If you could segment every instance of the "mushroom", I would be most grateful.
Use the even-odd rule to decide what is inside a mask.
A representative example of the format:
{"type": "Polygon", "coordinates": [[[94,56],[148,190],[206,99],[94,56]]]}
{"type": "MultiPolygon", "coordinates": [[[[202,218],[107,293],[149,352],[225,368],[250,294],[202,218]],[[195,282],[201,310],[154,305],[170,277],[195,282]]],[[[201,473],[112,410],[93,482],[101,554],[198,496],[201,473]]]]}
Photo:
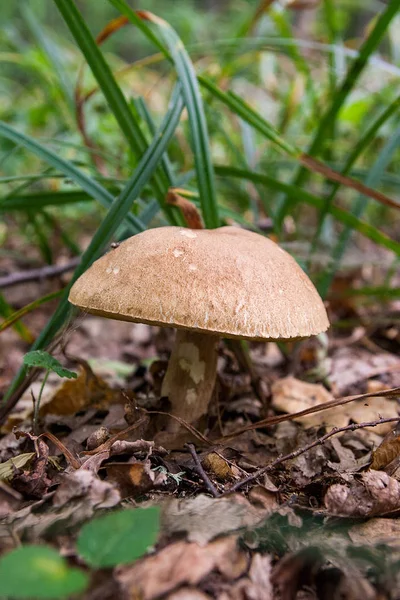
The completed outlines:
{"type": "MultiPolygon", "coordinates": [[[[290,255],[269,239],[255,233],[229,226],[211,230],[198,230],[169,226],[149,230],[129,238],[94,263],[73,285],[69,297],[69,301],[89,313],[120,320],[176,328],[176,337],[162,387],[162,395],[168,397],[172,414],[190,423],[197,423],[207,412],[215,383],[217,367],[217,344],[220,338],[235,338],[260,341],[293,340],[310,337],[326,330],[329,324],[323,303],[311,281],[290,255]]],[[[177,428],[177,422],[171,419],[170,432],[177,428]]]]}

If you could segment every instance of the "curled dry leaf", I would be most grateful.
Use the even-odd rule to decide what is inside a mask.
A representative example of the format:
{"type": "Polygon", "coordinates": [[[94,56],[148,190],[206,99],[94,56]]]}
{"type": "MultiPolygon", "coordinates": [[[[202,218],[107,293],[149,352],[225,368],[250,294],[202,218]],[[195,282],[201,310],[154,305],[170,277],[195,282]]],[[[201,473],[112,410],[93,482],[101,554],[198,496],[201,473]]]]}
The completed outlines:
{"type": "Polygon", "coordinates": [[[174,590],[182,585],[196,585],[212,571],[217,570],[228,580],[237,579],[247,570],[247,559],[245,553],[238,548],[236,537],[231,536],[220,539],[202,547],[195,543],[180,541],[166,547],[154,555],[141,560],[132,565],[116,569],[116,577],[122,589],[123,598],[130,599],[137,597],[143,600],[152,600],[174,590]]]}
{"type": "Polygon", "coordinates": [[[84,469],[81,469],[64,475],[60,486],[57,490],[53,499],[53,506],[60,507],[73,500],[80,499],[84,499],[87,504],[95,509],[106,508],[111,508],[120,502],[120,494],[111,484],[101,480],[91,471],[84,469]]]}
{"type": "Polygon", "coordinates": [[[396,429],[389,432],[378,447],[372,454],[372,458],[371,469],[377,470],[381,470],[388,466],[388,465],[400,455],[400,435],[396,427],[396,429]]]}
{"type": "Polygon", "coordinates": [[[0,481],[7,481],[11,480],[16,472],[20,469],[29,464],[36,455],[34,451],[33,452],[20,454],[4,462],[0,463],[0,481]]]}
{"type": "Polygon", "coordinates": [[[49,448],[43,439],[36,439],[36,447],[37,451],[36,456],[29,468],[25,470],[19,469],[15,469],[11,484],[13,488],[25,496],[29,496],[35,498],[41,498],[47,491],[52,482],[47,475],[47,469],[49,458],[49,448]]]}
{"type": "Polygon", "coordinates": [[[219,535],[234,531],[246,527],[256,526],[265,515],[265,511],[253,507],[240,493],[224,498],[211,498],[205,495],[199,495],[195,498],[187,500],[172,499],[166,502],[162,510],[162,523],[163,531],[168,535],[180,532],[186,532],[188,540],[203,545],[219,535]]]}
{"type": "Polygon", "coordinates": [[[386,514],[394,512],[400,509],[400,483],[396,480],[384,472],[371,470],[362,474],[359,480],[353,479],[351,485],[335,484],[330,487],[327,492],[324,500],[325,506],[329,513],[342,516],[363,517],[386,514]]]}

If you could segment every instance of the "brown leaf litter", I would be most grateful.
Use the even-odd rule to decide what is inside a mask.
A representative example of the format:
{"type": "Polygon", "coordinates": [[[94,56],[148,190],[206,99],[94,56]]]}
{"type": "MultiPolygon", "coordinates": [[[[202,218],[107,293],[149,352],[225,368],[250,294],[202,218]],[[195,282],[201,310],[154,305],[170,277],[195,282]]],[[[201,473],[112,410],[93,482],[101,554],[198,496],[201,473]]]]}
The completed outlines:
{"type": "MultiPolygon", "coordinates": [[[[254,388],[254,378],[233,351],[221,348],[218,397],[212,407],[206,433],[188,432],[193,452],[182,446],[187,439],[169,439],[167,448],[154,437],[153,413],[164,411],[159,396],[169,334],[164,332],[155,344],[152,337],[134,345],[138,357],[149,359],[148,366],[139,365],[125,385],[130,390],[121,394],[120,379],[113,381],[84,369],[77,383],[50,389],[41,413],[43,437],[16,437],[10,433],[0,440],[0,475],[1,545],[10,549],[17,542],[51,542],[74,558],[74,534],[92,516],[119,506],[157,503],[162,506],[161,535],[156,550],[135,563],[101,574],[102,587],[92,586],[93,598],[113,598],[191,600],[296,600],[320,597],[335,600],[339,597],[356,600],[361,592],[363,600],[393,598],[400,585],[394,574],[400,556],[396,516],[400,508],[398,435],[392,427],[398,416],[398,393],[389,391],[399,360],[388,352],[372,352],[354,339],[350,348],[307,342],[291,364],[272,343],[267,354],[260,344],[251,349],[260,393],[254,388]],[[212,499],[198,463],[220,497],[212,499]],[[382,417],[394,421],[382,423],[381,429],[365,426],[382,421],[382,417]],[[336,401],[339,391],[353,395],[336,401]],[[327,411],[324,403],[333,402],[327,411]]],[[[31,409],[30,396],[19,418],[25,418],[31,409]]],[[[123,341],[125,349],[134,347],[132,339],[123,341]]],[[[22,424],[29,431],[29,419],[22,424]]]]}

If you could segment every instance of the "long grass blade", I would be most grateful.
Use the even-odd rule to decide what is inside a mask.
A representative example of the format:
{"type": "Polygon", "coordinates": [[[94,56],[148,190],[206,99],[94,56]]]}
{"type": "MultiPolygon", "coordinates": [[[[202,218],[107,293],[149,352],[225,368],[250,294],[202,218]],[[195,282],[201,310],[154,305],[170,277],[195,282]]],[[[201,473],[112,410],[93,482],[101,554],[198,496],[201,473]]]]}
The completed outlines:
{"type": "MultiPolygon", "coordinates": [[[[324,200],[321,198],[291,184],[287,184],[263,174],[230,167],[216,165],[214,168],[217,176],[228,177],[234,177],[251,181],[263,184],[275,190],[286,193],[295,202],[303,202],[312,206],[321,211],[324,207],[324,200]]],[[[352,214],[343,209],[332,205],[328,211],[335,219],[360,233],[377,244],[390,250],[400,256],[400,243],[387,236],[376,228],[362,221],[352,214]]],[[[266,210],[270,211],[270,206],[266,203],[266,210]]]]}
{"type": "MultiPolygon", "coordinates": [[[[139,20],[148,21],[155,25],[164,44],[157,43],[158,48],[162,49],[172,60],[182,86],[182,92],[188,113],[197,179],[203,216],[206,227],[214,228],[219,226],[218,206],[216,195],[210,145],[204,109],[195,71],[189,56],[182,42],[174,30],[166,21],[147,11],[139,11],[135,12],[128,6],[124,0],[110,0],[133,24],[139,27],[139,20]]],[[[149,37],[149,30],[141,27],[142,31],[149,37]]]]}
{"type": "MultiPolygon", "coordinates": [[[[272,125],[239,97],[235,94],[231,92],[226,93],[221,90],[208,79],[203,77],[199,77],[199,81],[214,95],[227,105],[235,113],[270,140],[278,147],[293,157],[306,167],[309,170],[321,174],[329,180],[340,182],[342,184],[362,192],[367,195],[383,203],[396,208],[398,207],[398,203],[389,198],[380,192],[373,189],[356,180],[335,171],[322,162],[304,153],[297,147],[287,142],[283,139],[272,125]]],[[[284,215],[280,209],[275,216],[275,225],[279,228],[284,215]]]]}
{"type": "MultiPolygon", "coordinates": [[[[377,20],[373,29],[361,47],[357,57],[349,68],[346,76],[340,87],[334,95],[331,104],[328,109],[322,117],[318,128],[309,148],[307,154],[314,156],[318,155],[323,148],[327,133],[333,126],[337,119],[339,112],[348,96],[356,84],[371,56],[375,51],[382,40],[392,20],[400,9],[398,0],[390,0],[390,1],[377,20]]],[[[283,203],[282,203],[278,217],[281,223],[284,217],[290,209],[290,201],[287,197],[283,203]]],[[[305,168],[300,168],[297,173],[293,181],[294,185],[301,185],[304,181],[306,174],[305,168]]]]}
{"type": "MultiPolygon", "coordinates": [[[[361,137],[346,161],[341,173],[343,175],[347,175],[356,161],[359,157],[373,140],[377,133],[384,123],[394,115],[400,108],[400,96],[395,101],[390,104],[378,117],[361,137]]],[[[312,241],[310,251],[310,259],[317,248],[319,240],[329,208],[335,198],[340,186],[339,184],[334,184],[325,202],[325,207],[320,216],[317,229],[312,241]]]]}
{"type": "Polygon", "coordinates": [[[28,3],[20,3],[19,8],[24,20],[35,38],[39,46],[43,51],[49,63],[52,67],[52,73],[58,78],[59,84],[70,113],[74,114],[74,101],[72,84],[58,53],[58,49],[45,33],[44,29],[37,19],[33,11],[30,7],[28,3]]]}
{"type": "MultiPolygon", "coordinates": [[[[143,188],[150,180],[158,166],[162,156],[173,136],[178,125],[183,108],[183,104],[179,89],[175,89],[171,105],[156,136],[139,162],[133,175],[120,195],[112,205],[103,221],[95,233],[79,264],[74,273],[70,283],[65,290],[60,300],[58,307],[31,349],[42,349],[48,346],[69,318],[70,310],[68,299],[69,290],[74,281],[100,256],[104,248],[110,241],[114,233],[121,224],[130,210],[133,202],[137,199],[143,188]]],[[[26,370],[23,366],[14,379],[3,401],[4,406],[0,413],[1,420],[13,404],[17,401],[19,392],[23,389],[26,374],[26,370]]]]}
{"type": "MultiPolygon", "coordinates": [[[[322,296],[325,297],[329,290],[336,272],[338,269],[345,252],[352,233],[352,229],[348,223],[345,228],[341,233],[332,253],[332,259],[331,263],[326,270],[318,283],[318,288],[322,296]]],[[[399,126],[389,139],[382,150],[377,160],[371,169],[366,181],[371,185],[377,185],[383,172],[390,161],[394,152],[396,151],[400,144],[400,128],[399,126]]],[[[352,211],[353,215],[357,218],[361,216],[366,208],[367,200],[364,195],[360,195],[354,205],[352,211]]]]}
{"type": "MultiPolygon", "coordinates": [[[[21,326],[20,319],[22,318],[42,305],[48,302],[61,296],[64,290],[58,290],[40,298],[35,300],[17,311],[10,313],[5,320],[0,323],[0,333],[11,326],[21,326]]],[[[32,334],[29,334],[29,338],[25,340],[32,344],[34,338],[33,338],[32,334]]],[[[1,293],[0,295],[0,303],[1,301],[1,293]]]]}
{"type": "MultiPolygon", "coordinates": [[[[138,122],[136,122],[130,107],[117,83],[111,70],[86,24],[76,6],[73,0],[54,0],[59,10],[84,56],[103,93],[106,100],[121,130],[134,154],[139,160],[147,149],[147,142],[138,122]]],[[[167,189],[164,179],[158,170],[153,177],[153,187],[156,197],[169,220],[174,224],[178,224],[175,211],[164,202],[167,189]]]]}
{"type": "MultiPolygon", "coordinates": [[[[12,308],[5,299],[4,295],[0,291],[0,315],[5,319],[0,324],[0,333],[2,330],[3,325],[9,321],[14,313],[12,308]]],[[[33,342],[34,338],[31,332],[24,324],[17,321],[13,321],[9,324],[12,325],[18,334],[25,342],[29,343],[33,342]]]]}
{"type": "MultiPolygon", "coordinates": [[[[109,192],[95,180],[76,168],[72,163],[61,158],[54,152],[44,146],[28,135],[19,132],[0,120],[0,136],[3,136],[24,147],[56,169],[71,179],[81,188],[108,209],[115,199],[110,192],[109,192]]],[[[129,214],[127,218],[133,234],[144,230],[145,226],[133,215],[129,214]]],[[[6,202],[2,200],[0,203],[0,210],[6,202]]]]}

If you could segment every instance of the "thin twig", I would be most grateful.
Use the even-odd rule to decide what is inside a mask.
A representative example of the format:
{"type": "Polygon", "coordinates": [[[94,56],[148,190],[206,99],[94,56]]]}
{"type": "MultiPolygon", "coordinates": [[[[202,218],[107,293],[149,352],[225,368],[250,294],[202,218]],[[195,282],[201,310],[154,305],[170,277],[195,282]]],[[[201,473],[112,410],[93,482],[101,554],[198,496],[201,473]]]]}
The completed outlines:
{"type": "Polygon", "coordinates": [[[39,268],[13,273],[0,278],[0,288],[4,288],[31,281],[40,280],[55,277],[72,270],[80,263],[80,257],[75,257],[68,262],[62,265],[49,265],[39,268]]]}
{"type": "Polygon", "coordinates": [[[205,471],[197,454],[194,445],[190,443],[184,444],[188,449],[194,461],[195,465],[195,470],[200,478],[202,479],[206,487],[211,494],[216,498],[220,496],[220,494],[210,479],[205,471]]]}
{"type": "Polygon", "coordinates": [[[271,471],[284,462],[295,458],[313,448],[317,446],[322,445],[331,437],[340,433],[347,431],[352,431],[363,428],[370,427],[374,427],[381,424],[400,421],[400,417],[392,417],[390,418],[382,418],[374,421],[357,424],[352,424],[339,428],[335,427],[328,433],[314,441],[286,455],[279,457],[268,465],[260,469],[251,475],[233,485],[226,493],[231,493],[236,491],[245,485],[254,481],[264,474],[271,471]]]}
{"type": "Polygon", "coordinates": [[[285,421],[290,421],[294,419],[326,410],[334,407],[343,405],[354,401],[377,397],[393,397],[400,396],[400,387],[390,389],[366,393],[361,395],[348,396],[336,399],[326,402],[320,404],[298,412],[269,417],[240,429],[215,441],[214,443],[223,443],[245,432],[278,424],[285,421]]]}

